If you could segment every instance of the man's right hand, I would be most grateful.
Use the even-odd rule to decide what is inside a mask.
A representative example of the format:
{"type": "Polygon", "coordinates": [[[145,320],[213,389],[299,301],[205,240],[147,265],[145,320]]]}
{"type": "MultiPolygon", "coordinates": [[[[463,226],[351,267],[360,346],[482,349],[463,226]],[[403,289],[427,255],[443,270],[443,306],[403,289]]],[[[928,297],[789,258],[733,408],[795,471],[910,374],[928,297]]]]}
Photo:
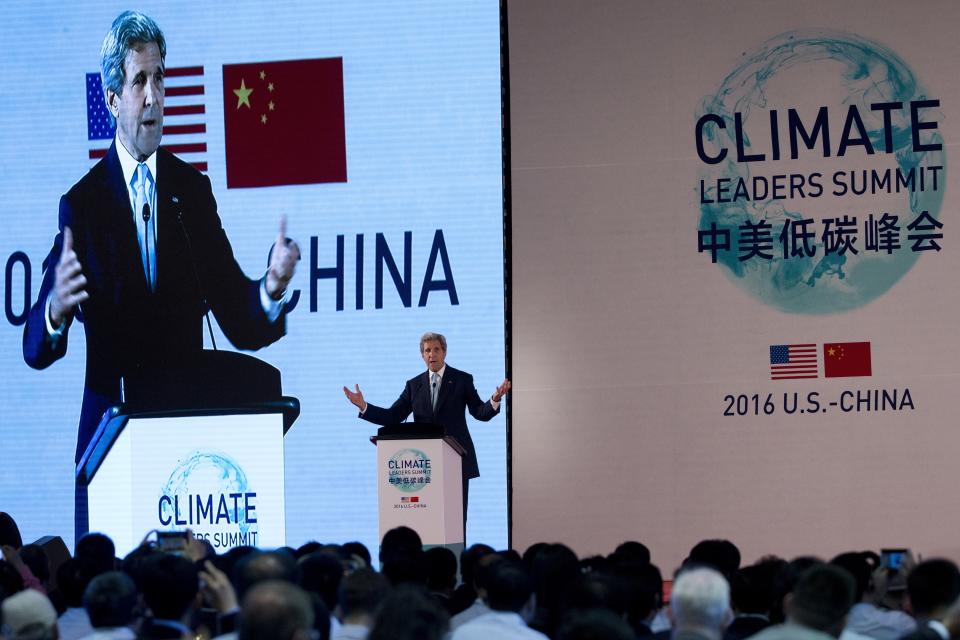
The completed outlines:
{"type": "Polygon", "coordinates": [[[343,391],[350,402],[360,409],[362,414],[366,409],[367,404],[364,399],[363,395],[358,385],[355,385],[355,391],[351,391],[348,387],[344,386],[343,391]]]}
{"type": "Polygon", "coordinates": [[[89,295],[85,290],[87,281],[82,272],[82,268],[73,247],[73,241],[72,230],[68,227],[64,227],[62,251],[55,269],[55,279],[50,308],[50,319],[55,328],[59,328],[72,317],[77,306],[88,299],[89,295]]]}

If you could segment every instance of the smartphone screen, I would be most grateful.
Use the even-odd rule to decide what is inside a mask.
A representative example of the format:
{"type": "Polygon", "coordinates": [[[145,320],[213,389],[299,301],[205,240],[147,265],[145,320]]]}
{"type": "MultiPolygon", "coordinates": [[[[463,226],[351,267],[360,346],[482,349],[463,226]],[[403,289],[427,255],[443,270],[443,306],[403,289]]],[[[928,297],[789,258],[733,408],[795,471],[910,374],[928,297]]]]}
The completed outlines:
{"type": "Polygon", "coordinates": [[[157,539],[159,550],[174,553],[181,552],[186,548],[187,542],[187,533],[184,531],[157,531],[157,539]]]}
{"type": "Polygon", "coordinates": [[[905,548],[889,548],[881,550],[881,561],[883,566],[891,570],[899,570],[904,557],[909,550],[905,548]]]}

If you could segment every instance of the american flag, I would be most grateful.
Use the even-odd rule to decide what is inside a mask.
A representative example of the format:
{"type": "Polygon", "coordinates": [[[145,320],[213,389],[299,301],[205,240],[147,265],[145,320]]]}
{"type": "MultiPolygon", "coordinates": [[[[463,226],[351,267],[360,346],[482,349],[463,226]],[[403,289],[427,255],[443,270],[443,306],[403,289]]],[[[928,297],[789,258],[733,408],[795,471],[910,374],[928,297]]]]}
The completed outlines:
{"type": "MultiPolygon", "coordinates": [[[[165,70],[164,120],[162,146],[191,164],[200,171],[207,172],[206,113],[205,105],[204,66],[188,67],[170,67],[165,70]]],[[[115,127],[105,103],[100,73],[86,73],[86,95],[89,150],[88,155],[90,160],[98,160],[105,155],[115,135],[115,127]]]]}
{"type": "Polygon", "coordinates": [[[415,503],[419,502],[419,497],[415,496],[413,497],[401,497],[401,502],[408,502],[415,503]]]}
{"type": "Polygon", "coordinates": [[[818,357],[816,344],[791,344],[787,345],[770,345],[770,371],[772,380],[787,379],[818,378],[818,357]]]}

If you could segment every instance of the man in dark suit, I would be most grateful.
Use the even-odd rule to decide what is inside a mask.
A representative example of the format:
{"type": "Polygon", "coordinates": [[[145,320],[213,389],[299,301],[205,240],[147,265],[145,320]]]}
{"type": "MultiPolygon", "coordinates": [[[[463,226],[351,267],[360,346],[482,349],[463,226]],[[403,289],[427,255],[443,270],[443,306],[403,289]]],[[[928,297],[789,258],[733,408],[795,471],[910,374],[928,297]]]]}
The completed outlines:
{"type": "MultiPolygon", "coordinates": [[[[128,11],[117,17],[103,42],[101,68],[106,104],[116,122],[116,137],[106,156],[60,199],[59,231],[47,260],[41,289],[24,330],[23,351],[26,363],[37,370],[48,366],[66,354],[69,328],[75,315],[83,322],[86,339],[86,376],[76,456],[81,457],[105,410],[121,401],[122,377],[145,374],[181,362],[202,350],[202,317],[209,304],[230,341],[239,348],[255,349],[274,342],[284,334],[283,297],[300,250],[286,239],[283,220],[265,277],[255,281],[243,275],[222,228],[208,177],[159,147],[163,123],[165,39],[157,24],[144,14],[128,11]]],[[[86,487],[77,487],[77,537],[86,530],[86,487]]]]}
{"type": "Polygon", "coordinates": [[[920,562],[907,576],[907,588],[911,610],[918,623],[917,630],[903,636],[900,640],[949,640],[960,626],[960,614],[957,605],[960,598],[960,570],[952,561],[938,558],[920,562]]]}
{"type": "Polygon", "coordinates": [[[420,344],[421,355],[427,367],[426,371],[407,381],[403,392],[390,408],[382,408],[366,402],[357,384],[353,392],[347,387],[343,388],[346,397],[360,409],[360,417],[375,424],[388,425],[400,423],[413,413],[415,421],[433,423],[444,426],[447,434],[455,438],[467,451],[462,463],[463,483],[463,514],[466,521],[468,498],[468,480],[480,476],[474,444],[468,430],[465,415],[467,409],[476,420],[489,421],[499,412],[501,399],[511,387],[510,381],[506,379],[498,386],[488,401],[482,401],[475,387],[472,375],[449,366],[445,362],[447,347],[445,336],[435,333],[426,333],[421,337],[420,344]]]}

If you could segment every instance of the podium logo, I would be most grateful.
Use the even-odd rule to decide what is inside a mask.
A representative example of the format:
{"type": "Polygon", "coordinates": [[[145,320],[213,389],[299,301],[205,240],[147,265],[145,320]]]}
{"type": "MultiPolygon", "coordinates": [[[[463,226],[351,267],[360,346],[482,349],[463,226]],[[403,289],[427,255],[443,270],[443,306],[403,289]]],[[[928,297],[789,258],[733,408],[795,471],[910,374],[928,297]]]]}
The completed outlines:
{"type": "Polygon", "coordinates": [[[431,483],[432,464],[430,458],[422,451],[415,449],[407,448],[399,451],[389,458],[387,465],[387,472],[388,482],[399,490],[406,493],[413,493],[423,489],[426,485],[431,483]]]}
{"type": "Polygon", "coordinates": [[[216,550],[224,550],[240,545],[257,546],[259,529],[256,510],[257,494],[251,490],[246,473],[238,463],[227,455],[206,451],[195,451],[178,464],[161,490],[157,505],[158,523],[160,529],[176,529],[191,528],[196,537],[209,540],[216,550]]]}

